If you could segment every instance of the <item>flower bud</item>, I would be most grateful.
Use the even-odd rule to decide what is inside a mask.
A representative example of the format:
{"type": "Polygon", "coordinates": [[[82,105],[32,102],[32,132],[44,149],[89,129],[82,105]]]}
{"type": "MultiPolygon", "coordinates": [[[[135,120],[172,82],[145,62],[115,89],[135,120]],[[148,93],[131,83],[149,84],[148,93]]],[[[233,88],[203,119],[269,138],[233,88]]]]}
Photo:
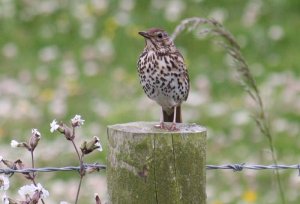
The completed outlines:
{"type": "Polygon", "coordinates": [[[31,199],[31,203],[37,204],[41,197],[42,192],[37,190],[35,190],[34,194],[33,194],[31,199]]]}
{"type": "Polygon", "coordinates": [[[34,150],[36,147],[41,137],[41,136],[40,132],[36,129],[32,129],[32,136],[30,138],[28,144],[29,142],[29,145],[30,151],[34,151],[34,150]]]}
{"type": "MultiPolygon", "coordinates": [[[[19,170],[23,170],[25,167],[25,166],[21,160],[19,159],[15,161],[15,169],[19,170]]],[[[26,179],[31,180],[33,179],[33,176],[28,172],[24,173],[22,173],[25,177],[26,179]]]]}
{"type": "Polygon", "coordinates": [[[14,162],[8,160],[2,159],[2,161],[7,167],[11,169],[15,169],[16,167],[14,162]]]}
{"type": "Polygon", "coordinates": [[[89,142],[84,141],[80,148],[83,154],[88,154],[97,149],[99,151],[103,151],[102,146],[98,137],[96,136],[94,136],[92,140],[89,142]]]}
{"type": "Polygon", "coordinates": [[[76,137],[75,136],[71,130],[67,125],[63,124],[64,133],[63,133],[65,136],[67,140],[72,140],[76,137]]]}
{"type": "Polygon", "coordinates": [[[85,171],[87,171],[85,172],[89,174],[97,171],[98,173],[100,170],[100,168],[96,166],[87,166],[85,171]]]}
{"type": "Polygon", "coordinates": [[[75,117],[71,119],[72,128],[73,127],[79,127],[84,124],[85,119],[84,121],[81,117],[81,115],[75,115],[75,117]]]}

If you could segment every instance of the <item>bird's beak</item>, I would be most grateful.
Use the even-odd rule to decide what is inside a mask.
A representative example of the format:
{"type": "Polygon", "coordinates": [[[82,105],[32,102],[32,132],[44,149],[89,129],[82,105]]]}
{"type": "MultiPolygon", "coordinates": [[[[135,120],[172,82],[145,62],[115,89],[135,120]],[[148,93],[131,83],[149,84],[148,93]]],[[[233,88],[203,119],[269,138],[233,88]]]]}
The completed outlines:
{"type": "Polygon", "coordinates": [[[143,31],[141,31],[137,33],[144,37],[149,39],[150,37],[148,33],[143,31]]]}

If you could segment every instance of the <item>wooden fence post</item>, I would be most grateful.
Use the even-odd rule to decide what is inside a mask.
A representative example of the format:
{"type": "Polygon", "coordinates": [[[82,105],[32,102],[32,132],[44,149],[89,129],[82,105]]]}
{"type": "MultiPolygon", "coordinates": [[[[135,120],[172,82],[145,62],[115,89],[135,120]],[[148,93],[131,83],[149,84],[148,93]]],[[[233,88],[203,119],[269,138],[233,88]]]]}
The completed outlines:
{"type": "Polygon", "coordinates": [[[206,195],[205,191],[206,179],[205,173],[206,153],[206,129],[195,124],[177,124],[181,131],[174,132],[153,128],[156,123],[146,122],[134,122],[132,123],[113,125],[108,127],[108,138],[109,148],[107,166],[108,191],[110,203],[115,204],[167,204],[171,203],[206,204],[206,195]]]}

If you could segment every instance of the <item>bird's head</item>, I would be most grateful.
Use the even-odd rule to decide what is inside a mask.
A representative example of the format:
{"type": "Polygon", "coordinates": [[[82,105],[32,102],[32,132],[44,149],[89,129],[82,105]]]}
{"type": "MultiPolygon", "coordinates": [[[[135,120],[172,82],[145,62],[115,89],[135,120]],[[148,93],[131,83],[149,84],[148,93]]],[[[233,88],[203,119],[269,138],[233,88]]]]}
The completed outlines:
{"type": "Polygon", "coordinates": [[[155,28],[151,28],[150,30],[144,31],[139,32],[139,34],[145,38],[146,47],[149,51],[150,50],[161,52],[159,51],[164,52],[168,50],[171,50],[174,45],[172,40],[167,33],[163,29],[155,28]]]}

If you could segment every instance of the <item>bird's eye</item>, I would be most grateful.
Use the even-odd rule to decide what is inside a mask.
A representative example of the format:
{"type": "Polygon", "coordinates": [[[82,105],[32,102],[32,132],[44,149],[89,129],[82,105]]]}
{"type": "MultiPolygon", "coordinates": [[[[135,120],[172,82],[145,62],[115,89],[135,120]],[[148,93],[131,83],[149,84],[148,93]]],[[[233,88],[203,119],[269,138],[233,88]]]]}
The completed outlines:
{"type": "Polygon", "coordinates": [[[162,33],[159,33],[157,34],[158,38],[162,38],[163,37],[162,33]]]}

